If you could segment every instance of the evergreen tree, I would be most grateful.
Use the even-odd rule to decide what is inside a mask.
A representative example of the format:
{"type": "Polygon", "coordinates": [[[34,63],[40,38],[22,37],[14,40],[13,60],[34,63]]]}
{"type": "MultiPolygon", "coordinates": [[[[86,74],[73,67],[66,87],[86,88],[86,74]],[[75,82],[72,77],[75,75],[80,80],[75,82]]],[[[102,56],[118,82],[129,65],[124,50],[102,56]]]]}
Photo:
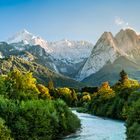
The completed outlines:
{"type": "Polygon", "coordinates": [[[120,80],[118,80],[122,83],[127,80],[128,80],[128,76],[126,72],[123,70],[120,72],[120,80]]]}

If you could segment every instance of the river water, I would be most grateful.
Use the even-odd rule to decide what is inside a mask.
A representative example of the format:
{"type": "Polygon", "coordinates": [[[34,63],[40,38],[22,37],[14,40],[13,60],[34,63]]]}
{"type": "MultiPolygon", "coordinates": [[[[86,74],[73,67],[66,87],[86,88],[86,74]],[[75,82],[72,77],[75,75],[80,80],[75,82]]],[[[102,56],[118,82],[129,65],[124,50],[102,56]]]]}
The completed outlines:
{"type": "Polygon", "coordinates": [[[113,120],[99,117],[92,115],[84,113],[79,113],[74,110],[73,113],[74,113],[78,116],[81,121],[81,130],[74,134],[72,134],[64,138],[64,140],[125,140],[126,138],[125,132],[126,130],[124,122],[120,121],[113,120]]]}

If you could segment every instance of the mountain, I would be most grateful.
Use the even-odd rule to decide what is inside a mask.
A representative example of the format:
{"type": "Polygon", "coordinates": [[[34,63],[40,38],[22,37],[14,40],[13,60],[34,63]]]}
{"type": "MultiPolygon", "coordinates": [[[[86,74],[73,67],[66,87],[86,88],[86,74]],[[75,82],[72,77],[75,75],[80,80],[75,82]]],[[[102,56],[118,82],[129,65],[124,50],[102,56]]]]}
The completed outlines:
{"type": "Polygon", "coordinates": [[[115,79],[116,80],[117,80],[119,72],[123,69],[128,71],[127,72],[131,75],[132,79],[137,77],[140,81],[140,78],[137,74],[139,73],[140,69],[139,70],[140,64],[139,65],[140,57],[140,38],[138,34],[136,34],[136,32],[131,29],[122,29],[117,33],[115,37],[109,32],[105,32],[100,38],[97,42],[95,46],[94,46],[91,54],[87,60],[83,67],[79,73],[78,78],[83,81],[90,84],[94,84],[98,83],[99,84],[104,81],[109,81],[113,84],[115,79]]]}
{"type": "Polygon", "coordinates": [[[112,33],[108,32],[104,32],[100,38],[97,42],[93,49],[91,54],[87,60],[85,64],[79,74],[80,75],[79,78],[81,80],[87,77],[92,74],[97,72],[105,65],[109,62],[113,63],[119,56],[126,56],[126,54],[120,50],[120,49],[115,46],[117,46],[117,42],[115,38],[113,37],[112,33]]]}
{"type": "Polygon", "coordinates": [[[73,87],[77,88],[85,86],[85,85],[70,78],[64,76],[60,74],[58,74],[51,70],[43,66],[33,62],[30,62],[16,56],[10,56],[12,57],[0,59],[0,73],[5,74],[6,74],[14,69],[17,69],[21,71],[25,72],[29,71],[33,73],[34,77],[36,78],[38,82],[43,84],[46,85],[51,80],[53,81],[55,86],[58,87],[65,86],[69,87],[73,87]]]}
{"type": "Polygon", "coordinates": [[[121,29],[114,37],[111,32],[104,32],[99,39],[95,45],[86,41],[73,41],[65,39],[53,42],[46,41],[40,37],[38,37],[30,33],[26,30],[21,31],[12,37],[7,40],[8,44],[4,42],[0,42],[0,58],[3,58],[13,56],[23,59],[32,63],[36,63],[50,69],[56,73],[64,75],[69,77],[86,83],[86,84],[95,85],[101,84],[101,82],[108,81],[112,84],[119,78],[119,72],[123,69],[130,74],[130,77],[140,80],[139,73],[140,75],[140,68],[139,70],[140,64],[139,65],[140,57],[140,36],[134,30],[130,29],[121,29]]]}
{"type": "Polygon", "coordinates": [[[48,52],[52,51],[50,50],[52,49],[48,48],[48,46],[47,42],[40,37],[35,36],[31,33],[29,32],[25,29],[23,30],[22,30],[18,32],[13,36],[9,38],[6,42],[9,44],[16,43],[23,43],[23,45],[28,45],[26,44],[33,45],[39,45],[43,48],[48,52]]]}
{"type": "MultiPolygon", "coordinates": [[[[7,42],[9,43],[7,44],[14,44],[14,46],[17,46],[16,49],[21,50],[21,49],[23,50],[25,45],[35,46],[37,45],[44,49],[46,53],[50,55],[51,59],[52,61],[53,59],[53,66],[52,70],[55,70],[55,71],[65,75],[68,76],[75,77],[89,56],[93,47],[93,44],[86,41],[72,41],[64,39],[64,40],[57,41],[53,42],[49,42],[44,40],[40,37],[37,37],[30,33],[26,30],[24,30],[17,33],[12,37],[9,38],[7,42]],[[54,68],[55,66],[55,69],[54,68]]],[[[44,65],[46,65],[45,63],[44,65]]]]}
{"type": "Polygon", "coordinates": [[[0,45],[0,50],[1,58],[5,58],[5,57],[7,58],[11,56],[15,56],[23,59],[27,61],[35,62],[39,64],[43,65],[50,69],[55,71],[56,68],[55,67],[53,62],[53,58],[41,47],[38,45],[27,45],[29,44],[24,45],[21,43],[16,43],[8,44],[5,42],[1,42],[0,45]]]}
{"type": "Polygon", "coordinates": [[[130,29],[128,29],[122,30],[124,29],[120,30],[120,32],[116,34],[115,38],[116,38],[118,44],[117,45],[118,49],[119,48],[126,53],[127,53],[127,54],[130,58],[131,59],[136,62],[138,62],[140,59],[140,37],[134,30],[130,29]]]}

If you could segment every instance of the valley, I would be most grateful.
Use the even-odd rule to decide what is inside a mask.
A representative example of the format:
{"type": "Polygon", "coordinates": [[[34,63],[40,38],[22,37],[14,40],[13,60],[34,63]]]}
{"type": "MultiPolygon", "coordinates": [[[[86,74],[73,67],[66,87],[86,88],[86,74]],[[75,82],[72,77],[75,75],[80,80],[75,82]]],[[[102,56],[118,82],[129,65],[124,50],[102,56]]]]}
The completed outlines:
{"type": "Polygon", "coordinates": [[[62,40],[53,42],[49,42],[44,40],[40,37],[34,35],[30,33],[25,29],[17,33],[12,37],[11,37],[4,42],[0,42],[0,48],[1,58],[8,57],[12,55],[18,57],[27,61],[34,62],[40,65],[42,65],[57,73],[86,84],[90,86],[95,86],[105,81],[109,81],[111,85],[116,81],[118,77],[116,76],[124,68],[130,76],[132,78],[140,79],[139,74],[140,70],[139,66],[140,66],[139,62],[140,58],[139,59],[140,53],[140,38],[138,34],[134,30],[130,29],[123,29],[118,32],[114,37],[111,32],[104,32],[99,39],[95,45],[86,41],[78,41],[62,40]],[[109,72],[111,66],[115,69],[109,72]],[[111,76],[112,72],[114,76],[111,76]],[[111,77],[108,77],[109,73],[111,77]],[[124,49],[127,47],[128,49],[124,49]],[[124,67],[124,63],[126,64],[124,67]]]}
{"type": "Polygon", "coordinates": [[[101,139],[132,140],[139,137],[139,118],[137,118],[139,105],[139,94],[140,86],[139,82],[140,78],[140,69],[139,58],[140,40],[139,36],[132,29],[126,29],[120,31],[115,37],[109,32],[104,32],[95,45],[85,41],[78,41],[62,40],[54,42],[48,42],[39,37],[37,37],[25,30],[18,33],[7,41],[0,43],[0,79],[1,77],[0,89],[1,93],[0,98],[0,107],[2,111],[0,114],[1,118],[1,125],[6,129],[10,139],[29,139],[35,137],[38,139],[59,139],[63,137],[66,139],[101,139]],[[105,127],[113,129],[113,131],[104,134],[100,133],[98,134],[99,127],[106,129],[105,127]],[[46,114],[47,123],[44,119],[43,123],[39,118],[43,117],[41,113],[46,114]],[[76,107],[78,112],[73,112],[67,107],[76,107]],[[126,130],[123,123],[116,122],[115,119],[125,121],[126,130]],[[95,115],[106,118],[113,118],[114,120],[108,120],[96,117],[95,115]],[[94,126],[91,126],[87,123],[88,119],[82,120],[86,117],[90,117],[89,122],[94,126]],[[36,122],[31,121],[33,116],[36,116],[36,122]],[[33,125],[40,126],[44,128],[41,130],[33,125]],[[9,120],[13,120],[15,124],[13,127],[12,124],[9,120]],[[120,133],[114,133],[121,128],[122,128],[120,133]],[[5,114],[13,114],[7,118],[5,114]],[[39,114],[34,113],[39,109],[39,114]],[[135,136],[132,132],[136,129],[135,136]],[[18,120],[14,120],[17,114],[18,120]],[[36,129],[32,131],[32,126],[36,129]],[[44,133],[46,129],[49,133],[44,133]],[[125,49],[126,46],[131,49],[125,49]],[[53,120],[53,126],[50,125],[53,120]],[[88,128],[90,133],[87,134],[88,128]],[[9,103],[11,105],[8,110],[9,103]],[[11,106],[15,106],[14,110],[11,106]],[[104,123],[104,127],[100,123],[104,123]],[[7,111],[12,109],[12,112],[7,111]],[[42,111],[43,105],[45,107],[42,111]],[[31,127],[28,126],[30,122],[31,127]],[[22,114],[26,111],[25,115],[22,114]],[[93,125],[98,122],[99,124],[93,125]],[[111,132],[114,135],[110,135],[111,132]],[[28,133],[31,131],[32,134],[28,133]],[[42,135],[40,136],[39,131],[42,135]]]}
{"type": "Polygon", "coordinates": [[[139,17],[140,9],[140,0],[62,0],[0,0],[0,93],[0,140],[140,140],[140,21],[139,17]]]}

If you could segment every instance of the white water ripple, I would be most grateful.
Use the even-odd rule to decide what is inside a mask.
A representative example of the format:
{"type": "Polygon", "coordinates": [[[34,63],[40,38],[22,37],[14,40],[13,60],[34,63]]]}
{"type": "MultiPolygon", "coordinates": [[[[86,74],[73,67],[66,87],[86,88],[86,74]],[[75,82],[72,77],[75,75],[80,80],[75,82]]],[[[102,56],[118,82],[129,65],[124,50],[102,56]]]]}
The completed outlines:
{"type": "Polygon", "coordinates": [[[81,130],[74,134],[72,134],[64,138],[64,140],[124,140],[126,139],[125,130],[126,132],[125,123],[121,121],[119,121],[108,119],[101,118],[99,117],[84,113],[79,113],[75,111],[72,112],[74,113],[80,118],[82,126],[81,130]]]}

